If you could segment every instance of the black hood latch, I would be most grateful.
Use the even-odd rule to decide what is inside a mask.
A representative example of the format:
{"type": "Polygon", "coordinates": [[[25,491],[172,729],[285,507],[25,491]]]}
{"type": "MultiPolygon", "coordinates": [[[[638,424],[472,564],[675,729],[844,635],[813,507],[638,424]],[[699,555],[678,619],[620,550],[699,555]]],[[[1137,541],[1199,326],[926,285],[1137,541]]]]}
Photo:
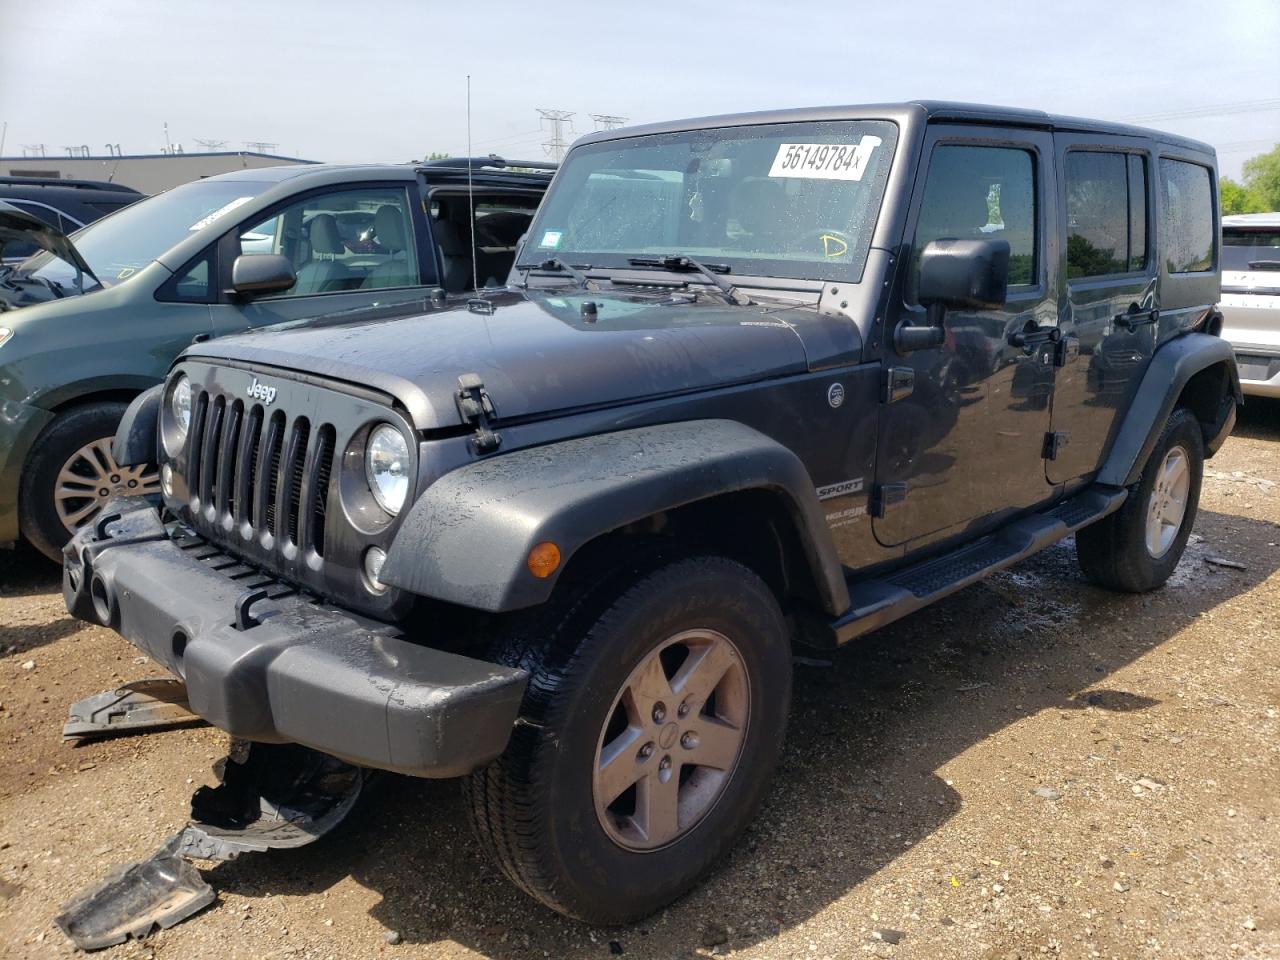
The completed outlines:
{"type": "Polygon", "coordinates": [[[476,431],[469,441],[473,451],[479,456],[496,450],[501,445],[501,438],[499,434],[490,429],[490,420],[496,417],[495,409],[479,375],[474,373],[468,373],[458,377],[458,390],[455,398],[460,413],[464,421],[476,425],[476,431]]]}

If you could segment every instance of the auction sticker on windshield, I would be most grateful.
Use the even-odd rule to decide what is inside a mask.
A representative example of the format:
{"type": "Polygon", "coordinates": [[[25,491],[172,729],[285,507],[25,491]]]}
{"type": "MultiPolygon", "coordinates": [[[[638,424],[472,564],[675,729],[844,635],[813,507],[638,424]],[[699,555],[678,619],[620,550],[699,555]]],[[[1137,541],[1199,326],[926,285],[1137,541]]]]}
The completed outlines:
{"type": "Polygon", "coordinates": [[[882,142],[881,137],[865,134],[857,144],[784,143],[780,145],[769,173],[770,177],[825,179],[860,181],[875,150],[882,142]]]}
{"type": "Polygon", "coordinates": [[[189,227],[189,231],[195,231],[199,230],[243,204],[254,198],[250,196],[236,198],[209,214],[197,221],[189,227]]]}
{"type": "Polygon", "coordinates": [[[539,245],[540,248],[549,248],[554,249],[559,247],[563,235],[563,231],[553,230],[546,230],[539,245]]]}

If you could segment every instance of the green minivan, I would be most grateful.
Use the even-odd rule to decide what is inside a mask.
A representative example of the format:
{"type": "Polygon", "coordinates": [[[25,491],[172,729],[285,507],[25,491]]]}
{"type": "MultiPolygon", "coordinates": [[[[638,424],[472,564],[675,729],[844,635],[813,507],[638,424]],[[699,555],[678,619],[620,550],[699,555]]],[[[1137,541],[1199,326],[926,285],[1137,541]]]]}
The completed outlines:
{"type": "Polygon", "coordinates": [[[159,478],[152,466],[121,468],[112,457],[111,441],[129,400],[162,379],[175,356],[194,342],[284,322],[299,322],[454,294],[505,281],[518,244],[552,176],[544,164],[511,164],[491,158],[400,165],[297,165],[240,171],[188,183],[125,208],[72,235],[76,258],[46,250],[20,265],[8,280],[28,289],[47,291],[48,300],[0,313],[0,546],[24,538],[54,560],[73,531],[90,522],[112,496],[157,492],[159,478]]]}

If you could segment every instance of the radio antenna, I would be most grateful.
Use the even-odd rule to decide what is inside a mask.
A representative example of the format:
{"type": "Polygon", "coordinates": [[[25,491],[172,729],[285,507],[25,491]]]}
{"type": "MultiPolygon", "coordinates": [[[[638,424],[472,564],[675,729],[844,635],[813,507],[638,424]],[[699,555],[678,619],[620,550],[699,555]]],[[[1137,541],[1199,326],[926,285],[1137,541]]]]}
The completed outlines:
{"type": "Polygon", "coordinates": [[[471,78],[469,73],[466,78],[467,90],[467,162],[470,238],[471,255],[473,274],[473,289],[478,293],[480,289],[478,281],[478,259],[476,255],[475,220],[475,208],[472,175],[471,109],[471,78]]]}

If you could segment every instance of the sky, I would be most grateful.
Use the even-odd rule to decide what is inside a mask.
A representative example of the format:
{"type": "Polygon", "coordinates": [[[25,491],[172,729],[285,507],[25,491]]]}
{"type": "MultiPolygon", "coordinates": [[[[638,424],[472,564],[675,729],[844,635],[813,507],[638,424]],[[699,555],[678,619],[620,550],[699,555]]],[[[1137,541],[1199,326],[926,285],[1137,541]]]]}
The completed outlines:
{"type": "Polygon", "coordinates": [[[573,111],[571,137],[596,128],[590,114],[622,116],[635,123],[762,109],[929,98],[1013,105],[1103,119],[1130,120],[1208,141],[1218,149],[1221,172],[1238,178],[1243,160],[1280,142],[1280,0],[1015,0],[898,0],[610,2],[443,2],[416,0],[0,0],[0,124],[6,124],[2,156],[21,156],[25,145],[43,143],[49,156],[85,143],[96,156],[117,142],[125,154],[158,152],[169,141],[198,151],[197,138],[226,141],[225,149],[245,149],[245,141],[275,142],[278,154],[328,161],[407,161],[434,151],[464,156],[467,146],[467,74],[471,76],[472,152],[540,160],[550,133],[537,108],[573,111]]]}

